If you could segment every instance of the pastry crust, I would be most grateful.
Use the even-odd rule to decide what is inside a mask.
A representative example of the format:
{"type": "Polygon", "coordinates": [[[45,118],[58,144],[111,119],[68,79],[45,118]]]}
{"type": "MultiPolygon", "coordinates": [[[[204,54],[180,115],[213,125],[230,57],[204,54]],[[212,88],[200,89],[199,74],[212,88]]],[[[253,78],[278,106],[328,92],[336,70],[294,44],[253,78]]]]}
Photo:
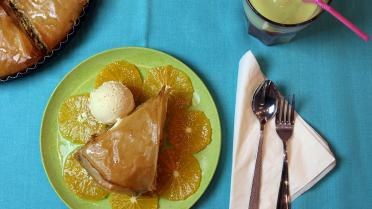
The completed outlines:
{"type": "Polygon", "coordinates": [[[0,74],[0,78],[4,78],[9,75],[22,71],[35,64],[44,56],[49,53],[63,41],[74,26],[76,22],[79,18],[84,8],[88,4],[89,0],[0,0],[0,74]]]}
{"type": "Polygon", "coordinates": [[[5,11],[0,5],[0,65],[0,78],[5,76],[14,74],[38,62],[38,60],[42,58],[43,54],[34,46],[32,41],[13,20],[5,11]]]}
{"type": "Polygon", "coordinates": [[[158,96],[149,100],[140,106],[130,115],[122,119],[112,128],[104,134],[95,137],[80,149],[76,154],[76,158],[94,179],[102,186],[108,190],[116,192],[125,192],[142,193],[154,191],[156,188],[157,164],[160,140],[163,136],[162,133],[167,109],[168,93],[163,89],[158,96]]]}
{"type": "Polygon", "coordinates": [[[50,51],[56,47],[61,41],[63,41],[79,17],[83,9],[89,1],[86,0],[4,0],[4,4],[16,15],[25,29],[43,51],[50,51]]]}

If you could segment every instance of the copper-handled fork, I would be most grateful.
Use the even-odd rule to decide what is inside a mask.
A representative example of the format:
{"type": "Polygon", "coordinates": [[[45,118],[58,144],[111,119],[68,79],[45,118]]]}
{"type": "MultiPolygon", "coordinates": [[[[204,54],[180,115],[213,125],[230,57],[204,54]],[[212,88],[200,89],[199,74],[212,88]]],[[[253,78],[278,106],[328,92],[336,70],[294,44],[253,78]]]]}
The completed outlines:
{"type": "Polygon", "coordinates": [[[283,98],[281,96],[278,100],[278,111],[276,115],[276,131],[279,136],[282,140],[283,144],[284,156],[283,166],[281,180],[277,205],[277,209],[290,209],[291,207],[290,192],[289,187],[288,168],[287,145],[288,141],[292,135],[294,127],[295,113],[295,97],[293,94],[291,101],[289,97],[287,101],[283,98]]]}

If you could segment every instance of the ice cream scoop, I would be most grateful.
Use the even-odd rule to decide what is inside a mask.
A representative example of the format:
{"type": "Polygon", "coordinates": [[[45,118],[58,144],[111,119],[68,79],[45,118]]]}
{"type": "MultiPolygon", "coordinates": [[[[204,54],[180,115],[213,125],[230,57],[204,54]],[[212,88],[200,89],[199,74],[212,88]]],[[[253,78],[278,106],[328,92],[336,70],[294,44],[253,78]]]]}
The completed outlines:
{"type": "Polygon", "coordinates": [[[123,117],[127,115],[134,109],[135,105],[132,93],[128,88],[121,83],[116,81],[109,81],[104,83],[98,88],[91,92],[90,96],[90,100],[89,107],[91,112],[96,119],[101,122],[107,124],[111,124],[115,123],[117,119],[123,117]]]}

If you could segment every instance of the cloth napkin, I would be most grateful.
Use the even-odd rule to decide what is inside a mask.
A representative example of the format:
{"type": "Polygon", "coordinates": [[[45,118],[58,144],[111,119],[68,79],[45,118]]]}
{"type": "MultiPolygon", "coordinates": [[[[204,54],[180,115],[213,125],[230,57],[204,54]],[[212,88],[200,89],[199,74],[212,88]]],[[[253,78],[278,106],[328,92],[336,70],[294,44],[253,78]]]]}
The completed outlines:
{"type": "MultiPolygon", "coordinates": [[[[251,107],[252,97],[255,89],[265,78],[252,52],[248,51],[241,59],[239,65],[236,100],[234,138],[234,143],[231,187],[230,200],[230,209],[247,209],[249,204],[259,137],[259,122],[253,112],[251,107]]],[[[323,138],[298,115],[296,115],[295,124],[293,135],[288,143],[289,176],[291,197],[292,201],[309,189],[335,167],[336,161],[328,145],[323,138]]],[[[261,180],[260,203],[260,209],[275,209],[279,191],[279,187],[281,178],[282,164],[284,158],[282,142],[275,130],[275,120],[270,120],[266,125],[264,133],[262,175],[261,180]]]]}

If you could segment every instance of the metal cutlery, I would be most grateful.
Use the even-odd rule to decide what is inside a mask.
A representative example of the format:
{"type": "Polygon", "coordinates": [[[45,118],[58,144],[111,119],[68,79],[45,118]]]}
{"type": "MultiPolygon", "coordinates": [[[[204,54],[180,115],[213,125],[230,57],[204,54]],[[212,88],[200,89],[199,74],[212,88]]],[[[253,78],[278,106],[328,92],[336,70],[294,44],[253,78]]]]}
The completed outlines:
{"type": "Polygon", "coordinates": [[[254,113],[258,119],[260,123],[260,137],[258,147],[256,160],[253,180],[251,193],[249,205],[249,209],[259,209],[260,190],[261,184],[262,160],[262,155],[263,133],[266,122],[270,119],[275,115],[277,108],[277,90],[273,82],[269,80],[266,80],[260,84],[255,91],[253,96],[252,105],[252,109],[254,113]]]}
{"type": "Polygon", "coordinates": [[[289,187],[288,168],[287,145],[288,141],[292,135],[294,127],[295,111],[295,97],[293,94],[291,101],[289,97],[287,101],[282,97],[278,97],[278,111],[276,115],[276,131],[283,143],[284,158],[283,165],[281,180],[277,205],[277,209],[291,209],[290,192],[289,187]]]}

